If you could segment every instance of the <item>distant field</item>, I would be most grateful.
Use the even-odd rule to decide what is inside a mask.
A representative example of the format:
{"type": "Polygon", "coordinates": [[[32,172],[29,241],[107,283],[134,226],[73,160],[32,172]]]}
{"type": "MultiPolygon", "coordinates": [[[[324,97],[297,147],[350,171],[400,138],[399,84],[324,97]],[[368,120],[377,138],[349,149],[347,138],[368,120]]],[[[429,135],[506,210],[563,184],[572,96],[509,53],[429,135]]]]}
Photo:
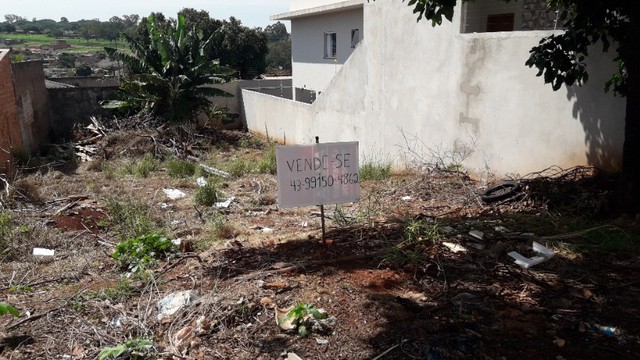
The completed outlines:
{"type": "Polygon", "coordinates": [[[106,40],[96,39],[88,40],[76,38],[54,38],[43,35],[15,34],[0,33],[0,38],[5,39],[23,40],[23,44],[12,45],[13,48],[17,50],[35,46],[50,45],[54,40],[59,39],[65,40],[72,47],[62,50],[66,52],[93,52],[104,51],[104,47],[126,47],[125,43],[121,41],[114,42],[110,42],[106,40]]]}

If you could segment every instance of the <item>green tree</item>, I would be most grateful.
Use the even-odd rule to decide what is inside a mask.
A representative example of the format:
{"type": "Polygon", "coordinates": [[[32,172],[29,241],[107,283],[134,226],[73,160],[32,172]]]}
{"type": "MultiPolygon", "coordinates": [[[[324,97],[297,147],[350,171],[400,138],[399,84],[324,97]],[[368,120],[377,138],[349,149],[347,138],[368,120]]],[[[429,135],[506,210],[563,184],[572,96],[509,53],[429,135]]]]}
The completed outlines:
{"type": "Polygon", "coordinates": [[[267,26],[264,31],[266,36],[269,43],[277,42],[290,39],[290,34],[288,33],[285,25],[279,21],[274,24],[267,26]]]}
{"type": "MultiPolygon", "coordinates": [[[[637,211],[640,207],[640,100],[640,27],[640,1],[634,0],[547,0],[549,10],[558,12],[560,21],[565,31],[561,34],[544,37],[539,44],[531,49],[526,65],[539,69],[537,76],[543,76],[545,83],[550,83],[555,91],[565,85],[582,84],[588,80],[588,76],[586,60],[592,45],[600,45],[603,51],[608,51],[613,43],[615,47],[618,70],[605,85],[605,90],[613,89],[616,94],[626,96],[625,138],[623,146],[623,184],[619,189],[621,196],[618,205],[622,211],[637,211]]],[[[420,20],[425,19],[431,21],[433,26],[441,24],[443,19],[452,20],[457,0],[409,0],[408,4],[420,20]]]]}
{"type": "Polygon", "coordinates": [[[268,51],[266,59],[267,70],[276,72],[282,70],[291,70],[291,39],[285,39],[279,41],[268,43],[268,51]]]}
{"type": "Polygon", "coordinates": [[[221,64],[235,69],[240,77],[244,79],[249,79],[258,75],[264,71],[266,67],[267,42],[265,33],[259,28],[251,29],[242,25],[240,20],[230,16],[229,21],[223,21],[222,27],[216,31],[214,36],[216,52],[221,64]]]}
{"type": "Polygon", "coordinates": [[[75,71],[76,76],[80,76],[83,77],[90,76],[92,73],[92,68],[86,65],[83,65],[76,68],[75,71]]]}
{"type": "Polygon", "coordinates": [[[58,63],[60,67],[65,68],[74,68],[75,66],[76,55],[69,53],[64,52],[66,53],[61,53],[58,57],[58,63]]]}
{"type": "Polygon", "coordinates": [[[129,73],[121,82],[122,101],[109,105],[127,108],[160,116],[169,121],[185,119],[210,104],[206,96],[231,96],[225,92],[206,85],[223,82],[229,80],[229,72],[214,62],[207,60],[203,53],[210,39],[204,39],[196,27],[187,26],[184,16],[179,15],[177,20],[159,21],[152,14],[146,21],[146,37],[140,38],[123,34],[123,38],[129,45],[131,53],[121,51],[111,48],[104,48],[109,55],[121,59],[126,65],[129,73]]]}

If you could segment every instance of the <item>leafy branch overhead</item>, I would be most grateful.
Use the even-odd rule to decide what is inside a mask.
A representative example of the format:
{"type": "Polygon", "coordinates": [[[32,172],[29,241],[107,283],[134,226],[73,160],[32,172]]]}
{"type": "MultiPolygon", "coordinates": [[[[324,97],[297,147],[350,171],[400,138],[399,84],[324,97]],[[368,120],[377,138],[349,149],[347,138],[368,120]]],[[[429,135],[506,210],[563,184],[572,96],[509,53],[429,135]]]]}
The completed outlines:
{"type": "Polygon", "coordinates": [[[141,37],[134,37],[128,34],[123,34],[123,38],[128,43],[131,53],[112,48],[105,48],[108,54],[123,61],[127,73],[121,81],[121,101],[107,103],[105,107],[114,107],[161,116],[167,120],[182,120],[209,105],[208,96],[232,96],[226,92],[215,88],[210,85],[226,82],[231,79],[233,71],[205,58],[205,50],[213,37],[205,39],[200,31],[194,26],[188,26],[183,15],[179,15],[177,20],[159,23],[152,14],[148,19],[145,36],[141,37]]]}

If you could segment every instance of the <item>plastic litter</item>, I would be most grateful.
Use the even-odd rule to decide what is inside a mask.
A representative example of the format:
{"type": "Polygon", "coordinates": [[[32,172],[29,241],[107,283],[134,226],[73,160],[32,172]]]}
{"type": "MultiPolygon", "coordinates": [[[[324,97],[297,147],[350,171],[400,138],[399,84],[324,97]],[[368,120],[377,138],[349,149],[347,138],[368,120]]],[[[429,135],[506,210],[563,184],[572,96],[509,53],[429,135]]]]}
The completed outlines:
{"type": "Polygon", "coordinates": [[[198,177],[196,180],[196,184],[201,187],[205,187],[208,183],[204,177],[198,177]]]}
{"type": "Polygon", "coordinates": [[[477,230],[473,230],[469,232],[469,235],[479,240],[482,240],[484,236],[484,233],[481,231],[477,230]]]}
{"type": "Polygon", "coordinates": [[[540,254],[539,256],[535,256],[531,258],[528,258],[514,251],[508,253],[509,256],[515,259],[515,263],[524,268],[529,268],[533,266],[537,265],[548,260],[554,256],[555,252],[538,243],[534,241],[532,247],[534,251],[540,254]]]}
{"type": "Polygon", "coordinates": [[[403,201],[411,201],[413,198],[410,196],[405,196],[401,198],[403,201]]]}
{"type": "Polygon", "coordinates": [[[55,250],[48,249],[44,248],[40,248],[36,247],[37,248],[33,248],[33,255],[36,256],[54,256],[55,250]]]}
{"type": "Polygon", "coordinates": [[[158,318],[159,320],[165,317],[171,316],[183,308],[191,305],[197,298],[197,294],[193,291],[189,290],[190,291],[181,291],[170,294],[165,297],[157,302],[157,306],[159,310],[158,318]]]}
{"type": "Polygon", "coordinates": [[[230,205],[235,199],[233,196],[223,202],[216,202],[214,206],[217,208],[228,208],[230,205]]]}
{"type": "Polygon", "coordinates": [[[187,196],[186,193],[183,192],[177,189],[163,189],[163,191],[168,198],[172,200],[175,200],[183,198],[187,196]]]}
{"type": "Polygon", "coordinates": [[[458,244],[447,242],[442,242],[442,245],[446,247],[451,251],[455,253],[462,252],[467,252],[468,250],[464,247],[458,244]]]}
{"type": "Polygon", "coordinates": [[[615,327],[598,325],[597,324],[593,326],[601,333],[606,336],[613,337],[617,337],[621,335],[622,333],[619,329],[615,327]]]}

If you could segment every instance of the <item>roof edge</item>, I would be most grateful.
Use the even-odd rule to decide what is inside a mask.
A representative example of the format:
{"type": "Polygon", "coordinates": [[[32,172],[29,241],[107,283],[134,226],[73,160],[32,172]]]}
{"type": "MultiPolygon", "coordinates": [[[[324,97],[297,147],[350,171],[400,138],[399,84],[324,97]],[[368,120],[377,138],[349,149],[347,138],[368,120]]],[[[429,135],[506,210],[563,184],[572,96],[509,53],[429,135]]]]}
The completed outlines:
{"type": "Polygon", "coordinates": [[[337,3],[315,7],[297,10],[285,13],[278,14],[270,16],[270,20],[274,21],[277,20],[291,20],[293,19],[319,15],[336,12],[361,8],[362,8],[365,0],[350,0],[337,3]]]}

